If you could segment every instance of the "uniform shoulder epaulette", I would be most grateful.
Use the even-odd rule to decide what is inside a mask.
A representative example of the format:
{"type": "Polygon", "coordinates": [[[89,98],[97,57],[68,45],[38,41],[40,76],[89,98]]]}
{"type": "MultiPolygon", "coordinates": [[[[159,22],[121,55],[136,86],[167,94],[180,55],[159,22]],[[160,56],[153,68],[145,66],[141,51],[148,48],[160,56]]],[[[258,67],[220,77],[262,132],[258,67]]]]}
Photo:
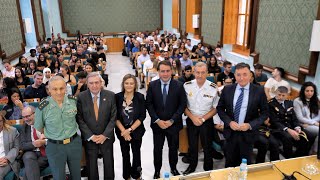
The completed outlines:
{"type": "Polygon", "coordinates": [[[77,97],[72,95],[68,95],[68,98],[71,99],[77,100],[77,97]]]}
{"type": "Polygon", "coordinates": [[[39,110],[41,110],[49,104],[49,101],[45,99],[41,99],[43,100],[40,102],[38,109],[39,107],[39,110]]]}
{"type": "Polygon", "coordinates": [[[192,84],[192,81],[187,81],[189,82],[185,82],[185,85],[192,84]]]}
{"type": "Polygon", "coordinates": [[[215,88],[217,88],[217,85],[214,83],[212,83],[209,85],[215,88]]]}
{"type": "Polygon", "coordinates": [[[274,101],[274,98],[273,98],[269,100],[268,103],[270,103],[274,101]]]}

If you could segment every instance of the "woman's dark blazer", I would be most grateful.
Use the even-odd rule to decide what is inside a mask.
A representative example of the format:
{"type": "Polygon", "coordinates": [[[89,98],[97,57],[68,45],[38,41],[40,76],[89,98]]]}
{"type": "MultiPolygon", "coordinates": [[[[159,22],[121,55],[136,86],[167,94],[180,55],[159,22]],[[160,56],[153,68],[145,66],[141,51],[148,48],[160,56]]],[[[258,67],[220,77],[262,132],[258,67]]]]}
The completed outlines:
{"type": "MultiPolygon", "coordinates": [[[[146,111],[145,100],[144,95],[138,92],[135,92],[134,95],[132,102],[133,100],[133,120],[134,118],[133,124],[136,120],[140,120],[141,121],[141,125],[137,128],[130,133],[132,134],[130,134],[133,139],[141,139],[145,132],[145,128],[143,122],[146,117],[146,111]]],[[[120,121],[123,125],[123,119],[121,115],[122,111],[122,107],[124,98],[124,92],[120,92],[115,95],[116,96],[117,114],[117,120],[121,120],[120,121]]],[[[116,134],[119,139],[122,138],[120,130],[116,126],[115,130],[116,134]]]]}

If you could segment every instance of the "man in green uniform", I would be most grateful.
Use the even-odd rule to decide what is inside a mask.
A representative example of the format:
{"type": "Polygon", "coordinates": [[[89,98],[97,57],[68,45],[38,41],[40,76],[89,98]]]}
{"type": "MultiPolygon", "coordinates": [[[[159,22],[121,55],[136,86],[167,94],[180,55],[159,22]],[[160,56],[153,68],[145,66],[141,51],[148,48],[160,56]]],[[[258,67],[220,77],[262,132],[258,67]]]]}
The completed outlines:
{"type": "Polygon", "coordinates": [[[82,151],[82,144],[80,136],[77,134],[78,126],[76,122],[77,107],[76,106],[76,99],[72,96],[65,96],[66,88],[66,84],[63,78],[59,76],[56,76],[49,80],[49,91],[51,96],[44,100],[40,103],[35,115],[36,115],[34,127],[41,132],[44,132],[44,134],[47,139],[46,153],[48,158],[49,164],[52,170],[54,180],[61,180],[65,179],[65,165],[67,162],[72,180],[81,180],[80,163],[82,151]]]}

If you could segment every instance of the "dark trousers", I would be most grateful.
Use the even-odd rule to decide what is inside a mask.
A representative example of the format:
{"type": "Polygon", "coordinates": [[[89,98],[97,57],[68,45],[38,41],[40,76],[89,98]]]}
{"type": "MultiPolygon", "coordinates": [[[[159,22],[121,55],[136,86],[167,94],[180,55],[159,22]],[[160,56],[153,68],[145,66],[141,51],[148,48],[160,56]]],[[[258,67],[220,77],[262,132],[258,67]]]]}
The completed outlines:
{"type": "Polygon", "coordinates": [[[161,130],[163,129],[154,131],[153,132],[154,151],[153,149],[154,156],[154,164],[155,170],[156,172],[160,172],[162,165],[162,152],[165,139],[166,138],[167,138],[169,150],[169,160],[170,168],[172,169],[176,169],[176,167],[178,160],[178,154],[179,138],[179,134],[177,131],[176,133],[170,132],[170,134],[168,130],[161,130]]]}
{"type": "Polygon", "coordinates": [[[39,180],[40,178],[40,171],[44,169],[49,166],[48,160],[46,156],[41,156],[41,155],[40,151],[26,151],[25,153],[24,151],[23,157],[22,157],[25,169],[25,172],[23,178],[25,180],[39,180]]]}
{"type": "Polygon", "coordinates": [[[142,142],[142,139],[133,139],[130,141],[126,141],[121,137],[119,140],[122,153],[123,163],[123,177],[124,179],[128,179],[131,177],[134,179],[139,179],[142,168],[141,170],[141,155],[140,150],[142,142]],[[133,157],[132,164],[131,166],[130,157],[130,146],[131,144],[132,155],[133,157]]]}
{"type": "Polygon", "coordinates": [[[247,134],[243,132],[236,132],[234,131],[228,139],[227,138],[225,143],[226,143],[225,147],[226,155],[225,154],[226,160],[225,167],[235,167],[240,165],[241,163],[242,158],[248,159],[247,160],[247,164],[251,164],[251,155],[253,151],[253,142],[255,141],[249,142],[247,140],[247,134]]]}
{"type": "Polygon", "coordinates": [[[257,134],[257,138],[255,142],[255,146],[258,150],[258,153],[256,159],[256,163],[264,163],[265,161],[265,157],[267,153],[268,149],[270,152],[270,161],[271,161],[279,160],[279,143],[271,133],[269,137],[264,136],[266,135],[259,134],[258,136],[257,134]]]}
{"type": "Polygon", "coordinates": [[[192,121],[191,119],[187,118],[186,123],[187,121],[187,127],[188,137],[189,147],[190,167],[192,169],[196,169],[198,162],[199,137],[200,135],[200,139],[201,143],[204,153],[204,162],[203,169],[206,171],[211,170],[213,169],[212,150],[212,146],[211,148],[213,137],[213,133],[214,129],[213,125],[213,121],[208,119],[207,121],[200,126],[195,126],[192,121]]]}
{"type": "Polygon", "coordinates": [[[114,174],[114,166],[113,147],[113,143],[107,143],[107,139],[104,144],[99,144],[99,145],[91,141],[85,141],[86,162],[86,164],[88,172],[88,179],[91,180],[98,180],[99,178],[98,167],[97,162],[99,154],[100,155],[102,155],[104,168],[104,179],[107,180],[114,180],[115,175],[114,174]]]}
{"type": "Polygon", "coordinates": [[[70,172],[71,180],[80,180],[81,178],[81,168],[80,164],[82,152],[82,142],[80,136],[77,136],[75,139],[68,144],[59,144],[51,143],[49,140],[46,149],[46,153],[52,172],[54,180],[62,180],[66,178],[65,168],[66,162],[67,164],[70,172]]]}
{"type": "Polygon", "coordinates": [[[315,137],[314,137],[307,132],[305,132],[307,136],[309,141],[308,141],[304,138],[300,136],[300,140],[294,140],[294,138],[287,132],[285,131],[275,132],[274,134],[276,138],[280,139],[283,145],[283,154],[285,158],[289,158],[305,156],[309,155],[309,152],[314,141],[315,137]],[[293,152],[293,146],[297,147],[295,152],[293,152]]]}

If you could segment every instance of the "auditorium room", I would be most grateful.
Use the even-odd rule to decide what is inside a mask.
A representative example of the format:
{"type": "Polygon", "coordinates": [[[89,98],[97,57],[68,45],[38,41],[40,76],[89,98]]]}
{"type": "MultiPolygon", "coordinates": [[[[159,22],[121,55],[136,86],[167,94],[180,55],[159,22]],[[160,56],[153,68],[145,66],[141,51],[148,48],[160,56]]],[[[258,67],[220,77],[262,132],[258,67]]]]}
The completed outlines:
{"type": "Polygon", "coordinates": [[[0,0],[0,180],[187,180],[213,180],[320,179],[320,96],[318,92],[320,87],[320,0],[90,0],[0,0]]]}

